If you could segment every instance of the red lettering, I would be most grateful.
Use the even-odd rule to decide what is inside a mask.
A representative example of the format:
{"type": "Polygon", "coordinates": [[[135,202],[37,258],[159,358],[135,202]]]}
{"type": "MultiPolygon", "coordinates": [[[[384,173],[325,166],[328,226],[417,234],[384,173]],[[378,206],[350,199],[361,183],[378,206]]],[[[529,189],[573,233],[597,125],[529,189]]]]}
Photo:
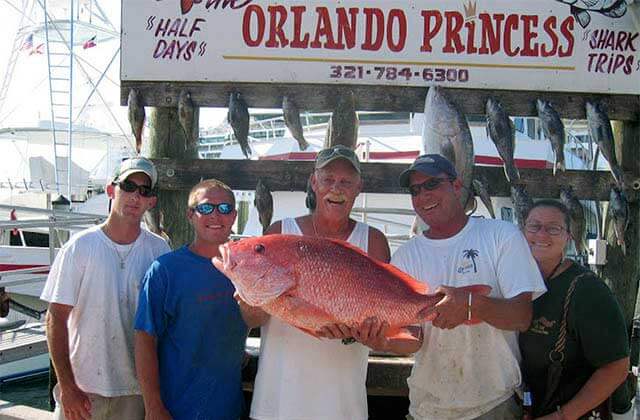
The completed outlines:
{"type": "Polygon", "coordinates": [[[521,18],[523,25],[523,47],[521,51],[521,56],[539,56],[539,46],[537,42],[533,42],[534,39],[538,37],[537,31],[533,30],[538,27],[538,15],[522,15],[521,18]]]}
{"type": "Polygon", "coordinates": [[[467,54],[475,54],[478,50],[476,46],[475,45],[475,21],[471,20],[472,21],[465,22],[465,27],[467,31],[467,54]]]}
{"type": "Polygon", "coordinates": [[[566,57],[572,55],[575,41],[573,34],[574,24],[574,20],[573,16],[568,16],[561,24],[560,29],[561,33],[567,41],[567,48],[563,49],[561,45],[558,50],[558,57],[566,57]]]}
{"type": "Polygon", "coordinates": [[[505,18],[505,14],[494,14],[492,19],[490,15],[486,13],[483,13],[478,16],[482,23],[482,37],[481,46],[479,50],[479,54],[495,54],[500,50],[502,22],[505,18]],[[492,23],[492,22],[495,22],[495,28],[492,23]]]}
{"type": "Polygon", "coordinates": [[[314,41],[310,42],[310,47],[314,48],[340,49],[340,45],[337,44],[334,39],[328,8],[324,7],[317,7],[316,10],[318,17],[314,41]],[[321,37],[325,37],[326,40],[323,45],[320,40],[321,37]]]}
{"type": "Polygon", "coordinates": [[[434,37],[439,31],[441,27],[443,19],[441,13],[437,10],[423,10],[421,14],[423,18],[424,24],[423,43],[421,47],[421,52],[432,52],[431,41],[434,37]],[[431,24],[431,19],[435,17],[435,21],[432,28],[431,24]]]}
{"type": "Polygon", "coordinates": [[[445,11],[446,26],[445,45],[443,49],[443,53],[461,53],[464,49],[460,35],[461,30],[464,22],[464,17],[460,12],[454,11],[445,11]]]}
{"type": "Polygon", "coordinates": [[[352,49],[355,47],[357,23],[357,15],[360,9],[356,8],[350,8],[348,12],[350,16],[348,19],[345,8],[337,8],[338,18],[338,44],[342,50],[345,48],[343,40],[346,41],[346,45],[348,49],[352,49]]]}
{"type": "Polygon", "coordinates": [[[387,24],[387,43],[391,51],[396,52],[402,51],[406,43],[407,31],[407,19],[402,9],[392,9],[389,13],[387,24]],[[398,40],[394,43],[393,35],[395,26],[398,26],[398,40]],[[397,21],[397,25],[394,25],[394,21],[397,21]]]}
{"type": "Polygon", "coordinates": [[[294,31],[294,37],[290,44],[290,48],[300,48],[307,49],[309,42],[309,34],[306,32],[304,38],[301,39],[302,15],[306,10],[306,6],[291,6],[291,12],[293,13],[294,31]]]}
{"type": "Polygon", "coordinates": [[[512,32],[518,29],[519,25],[519,19],[517,15],[509,15],[506,19],[505,23],[504,42],[504,49],[507,56],[513,57],[517,55],[520,50],[520,46],[513,49],[512,40],[512,32]]]}
{"type": "Polygon", "coordinates": [[[257,47],[261,44],[264,37],[266,20],[263,10],[257,5],[253,4],[246,7],[243,17],[243,22],[242,26],[243,30],[243,39],[246,45],[250,47],[257,47]],[[257,20],[256,24],[257,31],[256,38],[252,38],[251,35],[252,18],[253,14],[257,20]]]}
{"type": "Polygon", "coordinates": [[[270,26],[269,37],[265,45],[268,48],[286,47],[289,43],[289,42],[285,35],[283,28],[287,18],[287,11],[285,7],[281,5],[269,6],[267,9],[270,15],[270,26]]]}
{"type": "Polygon", "coordinates": [[[543,44],[541,48],[541,53],[542,57],[547,57],[555,55],[557,51],[558,47],[558,37],[555,30],[557,23],[557,19],[555,16],[551,16],[546,19],[543,25],[544,30],[547,34],[551,40],[552,46],[550,50],[547,49],[547,45],[543,44]]]}
{"type": "Polygon", "coordinates": [[[365,15],[365,39],[361,47],[363,50],[374,51],[380,50],[384,37],[384,14],[379,8],[366,8],[362,10],[365,15]],[[374,23],[375,25],[375,35],[374,32],[374,23]]]}

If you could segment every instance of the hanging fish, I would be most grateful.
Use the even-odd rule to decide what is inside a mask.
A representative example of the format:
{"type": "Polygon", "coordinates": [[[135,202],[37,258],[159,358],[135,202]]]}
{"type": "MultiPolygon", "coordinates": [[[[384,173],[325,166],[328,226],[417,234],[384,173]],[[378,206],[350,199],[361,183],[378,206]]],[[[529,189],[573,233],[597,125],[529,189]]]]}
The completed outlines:
{"type": "Polygon", "coordinates": [[[178,118],[184,132],[185,140],[185,150],[187,150],[191,147],[196,147],[198,133],[195,129],[195,109],[190,92],[184,90],[179,94],[178,107],[178,118]]]}
{"type": "Polygon", "coordinates": [[[488,98],[486,105],[486,114],[487,124],[486,129],[488,137],[493,141],[500,156],[504,163],[504,170],[507,181],[512,182],[519,180],[520,176],[514,162],[515,146],[515,128],[513,123],[503,108],[502,104],[496,98],[488,98]]]}
{"type": "Polygon", "coordinates": [[[465,116],[453,102],[447,96],[444,89],[435,86],[429,88],[425,101],[424,114],[424,125],[422,137],[422,146],[425,153],[442,155],[453,163],[464,188],[461,190],[460,199],[464,209],[469,208],[468,203],[472,197],[472,186],[474,162],[475,157],[471,133],[465,116]]]}
{"type": "Polygon", "coordinates": [[[252,153],[248,141],[249,125],[250,119],[247,105],[239,92],[234,92],[230,94],[230,100],[228,112],[228,121],[233,129],[234,135],[238,142],[244,155],[249,158],[252,153]]]}
{"type": "Polygon", "coordinates": [[[263,235],[271,224],[271,219],[272,221],[274,207],[273,202],[273,198],[270,188],[260,179],[259,179],[256,186],[254,204],[258,212],[260,222],[263,228],[263,235]]]}
{"type": "Polygon", "coordinates": [[[351,90],[347,93],[339,96],[337,102],[336,106],[328,123],[327,131],[323,148],[329,148],[341,144],[353,150],[354,150],[357,144],[359,122],[356,110],[356,105],[355,96],[351,90]]]}
{"type": "Polygon", "coordinates": [[[137,89],[130,89],[128,97],[128,117],[131,128],[136,141],[136,151],[139,155],[141,151],[142,141],[142,136],[145,120],[145,109],[142,102],[141,97],[137,89]]]}
{"type": "Polygon", "coordinates": [[[570,224],[569,228],[571,236],[574,241],[576,249],[579,253],[584,253],[588,248],[584,238],[585,230],[585,215],[583,206],[575,196],[571,186],[560,187],[560,196],[562,203],[566,206],[569,211],[570,217],[570,224]]]}
{"type": "Polygon", "coordinates": [[[610,121],[604,107],[600,102],[586,102],[586,113],[589,130],[591,137],[596,143],[601,154],[608,162],[613,176],[619,187],[624,187],[622,167],[618,164],[615,152],[615,143],[610,121]]]}
{"type": "Polygon", "coordinates": [[[621,248],[624,256],[626,253],[625,233],[629,223],[629,205],[625,193],[619,188],[613,185],[610,194],[610,199],[608,209],[610,217],[613,221],[614,231],[617,239],[617,243],[621,248]]]}
{"type": "Polygon", "coordinates": [[[284,95],[282,104],[283,114],[285,123],[291,134],[296,140],[298,142],[299,148],[302,151],[307,149],[309,145],[304,137],[302,124],[300,118],[300,113],[298,108],[294,101],[288,97],[284,95]]]}
{"type": "Polygon", "coordinates": [[[554,176],[558,169],[564,171],[566,170],[564,153],[565,135],[565,131],[564,126],[559,115],[549,102],[539,99],[536,102],[537,110],[544,135],[551,143],[555,156],[553,171],[554,176]]]}
{"type": "Polygon", "coordinates": [[[533,202],[526,190],[525,186],[522,184],[511,184],[511,197],[514,204],[514,208],[516,217],[518,224],[521,228],[524,227],[525,221],[528,214],[533,205],[533,202]]]}
{"type": "Polygon", "coordinates": [[[478,179],[474,179],[472,183],[474,192],[480,199],[484,205],[487,209],[492,219],[496,219],[494,209],[491,198],[488,192],[486,187],[486,183],[478,179]]]}

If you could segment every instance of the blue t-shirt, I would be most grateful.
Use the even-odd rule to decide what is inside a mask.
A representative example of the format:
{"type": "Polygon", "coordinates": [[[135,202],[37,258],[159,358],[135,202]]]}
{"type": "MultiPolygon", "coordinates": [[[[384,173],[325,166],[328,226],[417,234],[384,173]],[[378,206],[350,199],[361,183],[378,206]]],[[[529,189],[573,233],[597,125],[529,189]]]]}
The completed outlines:
{"type": "Polygon", "coordinates": [[[143,331],[157,338],[161,398],[175,420],[237,419],[241,416],[244,404],[241,381],[241,366],[243,359],[247,327],[241,316],[238,304],[233,298],[234,288],[230,280],[216,269],[209,259],[196,255],[185,246],[177,250],[159,257],[147,271],[140,294],[134,329],[143,331]]]}

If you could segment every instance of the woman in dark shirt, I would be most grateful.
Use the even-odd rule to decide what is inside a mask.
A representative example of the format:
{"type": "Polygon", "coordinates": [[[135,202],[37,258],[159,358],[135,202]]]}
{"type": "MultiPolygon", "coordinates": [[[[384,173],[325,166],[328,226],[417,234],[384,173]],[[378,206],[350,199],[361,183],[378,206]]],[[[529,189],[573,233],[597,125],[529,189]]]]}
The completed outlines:
{"type": "MultiPolygon", "coordinates": [[[[541,200],[536,203],[527,215],[523,230],[549,291],[533,302],[533,317],[530,329],[518,337],[523,359],[523,375],[532,392],[534,415],[539,418],[562,420],[577,419],[586,414],[606,400],[625,379],[629,368],[629,346],[623,316],[616,300],[609,288],[595,274],[564,257],[564,250],[570,238],[569,227],[569,213],[566,207],[557,201],[541,200]],[[556,389],[548,395],[549,377],[554,376],[549,353],[556,347],[564,312],[566,297],[574,279],[579,276],[569,301],[566,319],[566,340],[563,351],[562,369],[556,389]]],[[[561,356],[556,353],[551,356],[558,360],[561,356]]]]}

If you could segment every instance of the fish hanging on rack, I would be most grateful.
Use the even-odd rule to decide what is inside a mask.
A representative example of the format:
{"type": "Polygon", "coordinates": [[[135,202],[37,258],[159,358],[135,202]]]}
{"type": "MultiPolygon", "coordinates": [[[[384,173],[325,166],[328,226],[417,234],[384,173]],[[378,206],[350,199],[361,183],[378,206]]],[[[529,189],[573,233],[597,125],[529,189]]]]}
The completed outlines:
{"type": "Polygon", "coordinates": [[[230,94],[230,99],[228,113],[228,121],[233,129],[234,135],[240,146],[242,151],[246,158],[250,157],[252,153],[248,138],[250,118],[247,105],[239,92],[234,92],[230,94]]]}
{"type": "Polygon", "coordinates": [[[471,134],[466,118],[456,104],[450,100],[443,88],[434,86],[429,88],[425,101],[424,112],[424,125],[422,137],[422,147],[425,153],[442,155],[454,164],[458,177],[462,183],[463,188],[460,192],[460,200],[464,208],[468,210],[473,197],[472,188],[473,173],[475,156],[471,134]]]}
{"type": "Polygon", "coordinates": [[[140,94],[137,89],[130,89],[128,97],[128,118],[136,143],[136,151],[139,155],[141,151],[142,143],[142,135],[146,116],[145,113],[145,109],[142,102],[140,94]]]}
{"type": "Polygon", "coordinates": [[[519,172],[515,165],[514,158],[516,142],[515,141],[515,128],[513,123],[504,109],[501,103],[495,98],[489,98],[486,103],[486,117],[487,121],[486,130],[488,137],[493,141],[500,156],[504,163],[504,170],[507,181],[514,182],[520,179],[519,172]]]}
{"type": "Polygon", "coordinates": [[[326,136],[323,148],[329,148],[339,144],[343,145],[354,150],[357,144],[359,121],[356,111],[356,104],[355,97],[352,91],[348,91],[347,93],[339,96],[335,107],[328,123],[326,136]]]}
{"type": "Polygon", "coordinates": [[[544,135],[551,143],[555,156],[553,171],[554,176],[558,169],[564,171],[566,170],[564,153],[565,135],[565,129],[561,119],[557,111],[552,106],[550,102],[544,100],[538,99],[536,105],[538,114],[544,135]]]}
{"type": "Polygon", "coordinates": [[[310,146],[304,137],[302,124],[301,123],[299,110],[295,102],[290,98],[284,95],[282,103],[283,115],[285,123],[291,134],[297,142],[301,151],[305,150],[310,146]]]}
{"type": "Polygon", "coordinates": [[[196,147],[197,143],[198,132],[196,131],[195,108],[189,91],[184,90],[179,94],[178,104],[178,118],[184,132],[185,140],[184,146],[186,151],[191,147],[196,147]]]}

